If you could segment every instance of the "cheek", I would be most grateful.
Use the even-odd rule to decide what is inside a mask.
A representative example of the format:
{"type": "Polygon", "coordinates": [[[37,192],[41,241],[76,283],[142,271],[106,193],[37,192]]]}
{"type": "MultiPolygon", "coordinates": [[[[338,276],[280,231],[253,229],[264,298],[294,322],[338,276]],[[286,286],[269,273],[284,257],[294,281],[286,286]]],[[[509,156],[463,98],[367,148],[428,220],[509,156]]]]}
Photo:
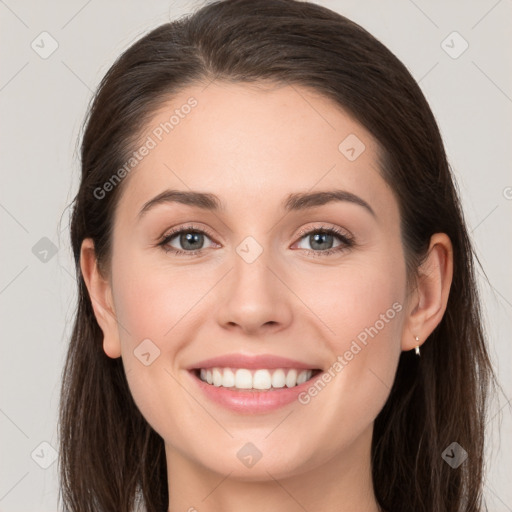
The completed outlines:
{"type": "Polygon", "coordinates": [[[116,315],[119,325],[123,365],[132,396],[141,413],[152,428],[163,436],[173,431],[177,444],[186,445],[187,434],[180,427],[180,422],[193,425],[194,419],[191,413],[195,407],[176,379],[178,375],[176,359],[182,348],[190,341],[191,321],[194,317],[194,306],[212,284],[207,282],[207,276],[186,270],[163,268],[161,261],[158,267],[141,254],[120,251],[125,257],[118,257],[113,267],[116,271],[112,274],[116,315]],[[206,291],[199,293],[203,286],[206,291]]]}
{"type": "Polygon", "coordinates": [[[362,347],[369,348],[372,340],[379,340],[372,344],[372,351],[383,355],[386,350],[400,341],[405,295],[405,267],[400,259],[386,258],[382,253],[372,258],[342,262],[338,267],[325,269],[316,273],[313,279],[305,274],[294,277],[293,288],[324,326],[325,339],[330,345],[331,351],[341,354],[350,349],[353,341],[357,341],[362,347]]]}
{"type": "Polygon", "coordinates": [[[378,387],[382,385],[386,388],[390,388],[394,377],[397,361],[401,348],[400,343],[404,317],[405,275],[399,263],[382,259],[379,264],[369,265],[359,271],[353,268],[344,280],[342,302],[337,318],[337,328],[336,353],[342,355],[347,364],[348,374],[356,374],[349,381],[351,387],[359,386],[362,378],[369,386],[373,382],[378,387]]]}
{"type": "Polygon", "coordinates": [[[400,261],[382,258],[372,264],[340,266],[335,273],[315,281],[315,286],[307,292],[304,286],[300,292],[324,325],[325,339],[332,357],[329,367],[330,372],[325,381],[314,387],[309,388],[301,400],[302,404],[312,408],[313,414],[325,414],[324,405],[326,401],[337,405],[329,410],[331,421],[325,424],[338,425],[346,428],[320,434],[334,436],[341,443],[348,432],[357,433],[371,423],[383,407],[393,383],[401,350],[400,344],[405,312],[405,274],[400,261]]]}
{"type": "Polygon", "coordinates": [[[181,351],[193,340],[196,328],[204,319],[204,308],[210,307],[208,291],[212,289],[219,277],[209,269],[186,266],[166,266],[164,257],[156,264],[139,251],[131,251],[128,247],[118,251],[119,257],[114,261],[113,284],[115,309],[118,322],[123,364],[133,398],[148,422],[159,432],[160,418],[165,418],[160,424],[167,424],[174,416],[173,411],[182,410],[183,391],[173,377],[178,375],[181,351]],[[164,401],[155,389],[166,390],[164,401]],[[169,408],[165,414],[163,404],[169,408]]]}
{"type": "Polygon", "coordinates": [[[342,349],[349,350],[352,342],[356,342],[362,347],[371,349],[377,355],[384,355],[385,351],[401,340],[398,335],[401,331],[404,289],[400,279],[393,278],[390,271],[386,272],[375,267],[365,269],[359,273],[353,269],[346,275],[338,288],[339,292],[339,305],[331,315],[332,320],[335,324],[336,337],[334,343],[339,354],[342,349]],[[378,343],[372,343],[373,339],[378,343]]]}
{"type": "Polygon", "coordinates": [[[175,328],[185,316],[189,322],[194,314],[194,306],[202,295],[206,294],[214,282],[210,273],[188,267],[166,268],[160,261],[157,266],[150,259],[135,255],[118,262],[114,278],[114,297],[117,319],[127,329],[121,329],[121,338],[124,345],[132,346],[147,338],[152,340],[164,350],[172,350],[175,328]]]}

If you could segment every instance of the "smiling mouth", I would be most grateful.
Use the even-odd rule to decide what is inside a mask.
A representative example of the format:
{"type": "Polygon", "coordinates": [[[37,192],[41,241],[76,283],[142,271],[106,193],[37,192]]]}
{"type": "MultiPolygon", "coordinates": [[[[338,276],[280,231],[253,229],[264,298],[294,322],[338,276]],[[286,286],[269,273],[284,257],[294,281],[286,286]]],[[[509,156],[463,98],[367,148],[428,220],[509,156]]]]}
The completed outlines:
{"type": "Polygon", "coordinates": [[[230,389],[234,391],[275,391],[285,388],[292,388],[300,385],[312,379],[323,371],[319,369],[299,369],[287,368],[265,369],[226,368],[218,367],[213,367],[211,368],[195,369],[192,371],[195,376],[203,382],[212,386],[230,389]]]}

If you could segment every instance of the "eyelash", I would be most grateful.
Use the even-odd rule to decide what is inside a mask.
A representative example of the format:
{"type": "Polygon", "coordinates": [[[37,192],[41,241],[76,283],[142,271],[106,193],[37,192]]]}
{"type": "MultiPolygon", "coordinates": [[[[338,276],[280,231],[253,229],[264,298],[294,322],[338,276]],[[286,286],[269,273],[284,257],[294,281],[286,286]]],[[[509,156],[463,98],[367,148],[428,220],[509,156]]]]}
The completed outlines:
{"type": "MultiPolygon", "coordinates": [[[[305,229],[298,233],[299,240],[303,238],[307,235],[318,234],[325,234],[332,235],[338,238],[342,243],[337,247],[325,250],[300,249],[307,252],[306,254],[318,257],[330,256],[335,253],[339,253],[352,247],[355,245],[353,238],[345,233],[334,227],[322,227],[311,229],[305,229]]],[[[214,237],[206,230],[198,228],[193,225],[189,225],[178,228],[164,235],[157,245],[161,247],[167,253],[171,252],[176,256],[193,256],[201,253],[204,249],[189,251],[171,248],[167,245],[171,240],[181,233],[191,233],[202,234],[212,238],[214,237]]]]}

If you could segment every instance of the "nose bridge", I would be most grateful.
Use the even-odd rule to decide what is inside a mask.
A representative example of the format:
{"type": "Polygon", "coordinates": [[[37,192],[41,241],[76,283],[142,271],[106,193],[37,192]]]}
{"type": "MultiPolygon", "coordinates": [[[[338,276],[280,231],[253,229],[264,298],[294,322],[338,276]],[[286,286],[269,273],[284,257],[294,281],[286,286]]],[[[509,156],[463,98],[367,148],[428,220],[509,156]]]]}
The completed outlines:
{"type": "Polygon", "coordinates": [[[225,325],[231,325],[236,324],[243,329],[249,331],[255,331],[265,325],[283,325],[289,323],[291,316],[290,305],[287,298],[286,289],[280,280],[274,275],[280,271],[271,267],[277,266],[270,249],[269,237],[262,235],[258,236],[261,242],[254,236],[248,235],[235,248],[235,253],[233,257],[233,266],[226,297],[219,309],[219,322],[225,325]]]}
{"type": "MultiPolygon", "coordinates": [[[[234,269],[234,276],[233,274],[234,286],[233,291],[240,297],[244,297],[244,301],[248,304],[253,300],[263,299],[268,295],[276,296],[276,290],[274,290],[276,285],[275,278],[269,268],[272,263],[272,256],[268,236],[263,241],[263,235],[258,235],[259,241],[253,236],[249,235],[242,240],[235,249],[236,254],[233,261],[234,269]]],[[[266,297],[266,303],[271,301],[271,297],[266,297]]]]}

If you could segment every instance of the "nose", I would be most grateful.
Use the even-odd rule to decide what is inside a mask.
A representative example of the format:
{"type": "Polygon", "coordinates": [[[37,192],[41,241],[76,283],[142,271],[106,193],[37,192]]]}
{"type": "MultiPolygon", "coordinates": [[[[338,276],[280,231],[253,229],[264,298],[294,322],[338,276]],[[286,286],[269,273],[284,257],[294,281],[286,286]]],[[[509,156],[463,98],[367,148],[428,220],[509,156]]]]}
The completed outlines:
{"type": "Polygon", "coordinates": [[[244,258],[244,253],[234,255],[232,271],[226,277],[226,282],[222,291],[219,306],[217,310],[217,321],[224,329],[239,330],[247,334],[256,335],[261,335],[271,332],[277,332],[288,327],[292,320],[292,306],[291,302],[293,294],[286,285],[286,278],[284,269],[274,261],[269,261],[268,252],[264,250],[252,263],[250,258],[244,258]]]}

